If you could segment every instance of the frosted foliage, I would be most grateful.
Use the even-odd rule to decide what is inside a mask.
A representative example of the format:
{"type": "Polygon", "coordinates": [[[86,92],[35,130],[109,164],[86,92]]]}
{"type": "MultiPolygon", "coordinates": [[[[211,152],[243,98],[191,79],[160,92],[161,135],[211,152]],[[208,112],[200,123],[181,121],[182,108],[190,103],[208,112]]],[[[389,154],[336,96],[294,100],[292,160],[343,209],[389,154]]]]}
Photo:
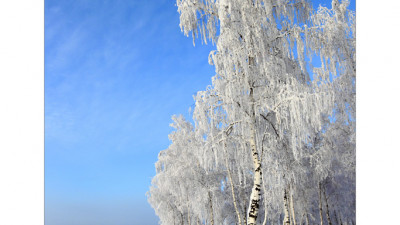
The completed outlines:
{"type": "Polygon", "coordinates": [[[215,67],[216,74],[212,79],[212,85],[194,95],[193,125],[181,116],[174,116],[172,127],[176,130],[169,135],[172,144],[165,150],[160,152],[156,166],[156,173],[147,196],[162,224],[355,224],[355,172],[356,90],[355,13],[347,9],[349,2],[333,0],[330,8],[320,7],[314,10],[308,1],[282,0],[219,0],[178,0],[177,5],[180,16],[180,27],[185,35],[199,38],[205,43],[211,41],[217,48],[209,54],[209,63],[215,67]]]}

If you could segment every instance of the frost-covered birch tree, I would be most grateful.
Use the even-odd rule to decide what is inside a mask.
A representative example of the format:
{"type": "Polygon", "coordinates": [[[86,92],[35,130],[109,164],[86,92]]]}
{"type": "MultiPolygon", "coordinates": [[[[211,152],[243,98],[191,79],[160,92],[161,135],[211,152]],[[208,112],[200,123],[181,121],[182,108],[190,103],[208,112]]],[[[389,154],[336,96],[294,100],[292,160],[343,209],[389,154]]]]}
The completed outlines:
{"type": "Polygon", "coordinates": [[[206,43],[211,41],[217,48],[209,54],[209,63],[215,66],[216,75],[212,79],[212,85],[195,95],[195,107],[193,112],[194,126],[180,117],[174,117],[176,131],[170,135],[172,143],[168,149],[161,152],[156,166],[157,172],[149,193],[149,201],[159,216],[162,224],[309,224],[315,223],[338,224],[355,223],[355,14],[347,9],[349,2],[333,0],[331,9],[320,7],[315,11],[306,0],[176,0],[180,18],[180,26],[185,35],[192,35],[194,40],[199,37],[206,43]]]}

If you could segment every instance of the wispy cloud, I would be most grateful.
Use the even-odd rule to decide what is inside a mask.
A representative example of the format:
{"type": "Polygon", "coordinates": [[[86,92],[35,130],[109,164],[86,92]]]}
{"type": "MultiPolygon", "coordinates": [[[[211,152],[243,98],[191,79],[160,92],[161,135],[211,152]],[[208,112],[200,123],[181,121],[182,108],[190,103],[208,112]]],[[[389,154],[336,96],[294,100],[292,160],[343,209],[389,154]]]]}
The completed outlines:
{"type": "MultiPolygon", "coordinates": [[[[169,126],[171,114],[186,114],[193,101],[192,95],[210,83],[210,77],[213,73],[213,68],[207,65],[207,56],[211,46],[199,46],[193,47],[191,39],[183,36],[179,29],[179,16],[173,3],[169,1],[96,1],[61,1],[47,0],[45,12],[45,93],[46,219],[51,224],[59,225],[66,221],[70,224],[98,224],[95,215],[99,214],[103,219],[115,217],[123,204],[106,202],[103,198],[114,199],[122,193],[126,196],[135,196],[141,204],[145,204],[149,214],[153,213],[145,201],[145,193],[150,183],[150,178],[154,173],[154,164],[159,151],[169,146],[168,133],[172,130],[169,126]],[[89,195],[94,196],[79,207],[56,196],[62,196],[75,200],[89,195]],[[106,204],[115,204],[115,209],[105,213],[106,204]],[[80,211],[90,211],[84,219],[80,211]],[[64,210],[71,210],[72,215],[67,215],[64,210]],[[100,208],[95,210],[91,207],[96,205],[100,208]]],[[[121,219],[116,225],[127,224],[121,219]]]]}

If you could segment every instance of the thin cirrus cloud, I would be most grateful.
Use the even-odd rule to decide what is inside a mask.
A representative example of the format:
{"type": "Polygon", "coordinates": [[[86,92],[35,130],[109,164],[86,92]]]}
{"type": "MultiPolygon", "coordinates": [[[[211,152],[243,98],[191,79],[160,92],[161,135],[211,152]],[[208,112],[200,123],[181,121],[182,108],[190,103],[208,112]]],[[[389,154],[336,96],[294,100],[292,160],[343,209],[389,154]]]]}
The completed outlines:
{"type": "Polygon", "coordinates": [[[169,126],[172,114],[183,114],[189,117],[188,109],[193,103],[192,95],[203,89],[211,82],[210,77],[214,74],[212,66],[207,65],[208,53],[213,46],[193,46],[190,38],[184,37],[179,28],[179,16],[172,1],[62,1],[48,0],[45,5],[45,222],[52,225],[71,224],[112,224],[140,224],[139,218],[147,214],[149,224],[158,224],[154,212],[147,203],[145,194],[155,173],[154,165],[159,151],[169,147],[168,133],[172,130],[169,126]]]}

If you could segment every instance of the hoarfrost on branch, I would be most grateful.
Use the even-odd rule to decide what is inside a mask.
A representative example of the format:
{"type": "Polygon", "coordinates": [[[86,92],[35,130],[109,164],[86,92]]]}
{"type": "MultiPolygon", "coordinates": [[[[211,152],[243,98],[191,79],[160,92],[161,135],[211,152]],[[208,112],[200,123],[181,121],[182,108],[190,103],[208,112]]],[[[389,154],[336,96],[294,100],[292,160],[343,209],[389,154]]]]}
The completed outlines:
{"type": "Polygon", "coordinates": [[[180,18],[180,27],[185,35],[193,35],[193,42],[199,36],[204,43],[210,42],[216,45],[216,50],[209,53],[209,63],[215,66],[216,75],[212,79],[212,85],[196,94],[193,115],[194,125],[187,121],[181,116],[173,116],[175,130],[169,137],[172,143],[168,149],[160,152],[148,198],[160,219],[160,224],[248,224],[355,224],[355,103],[356,91],[355,13],[347,9],[349,2],[333,0],[331,8],[319,7],[315,11],[307,0],[176,0],[180,18]]]}

